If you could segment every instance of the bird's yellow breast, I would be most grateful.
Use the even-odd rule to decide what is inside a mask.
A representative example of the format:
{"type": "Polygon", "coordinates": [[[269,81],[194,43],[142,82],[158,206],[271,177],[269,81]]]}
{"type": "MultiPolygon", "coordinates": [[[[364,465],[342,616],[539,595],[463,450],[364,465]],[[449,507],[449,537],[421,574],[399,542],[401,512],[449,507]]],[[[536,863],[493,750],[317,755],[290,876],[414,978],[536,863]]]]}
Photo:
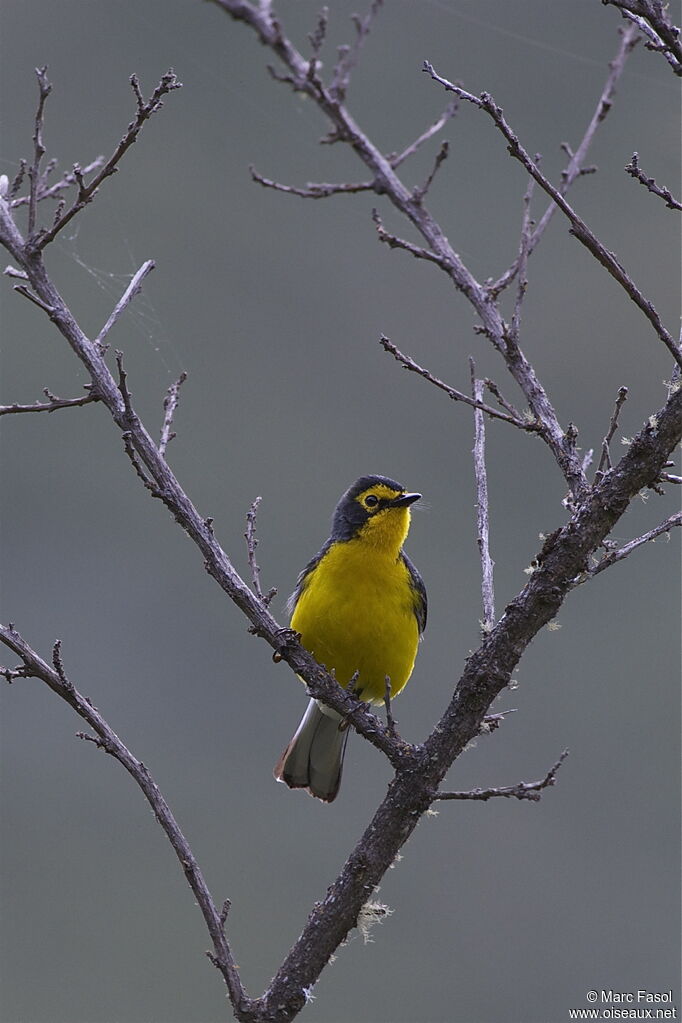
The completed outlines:
{"type": "Polygon", "coordinates": [[[345,687],[356,671],[359,675],[356,685],[363,701],[382,703],[385,692],[385,677],[390,676],[392,697],[400,693],[412,673],[419,640],[419,631],[415,613],[415,599],[407,568],[397,552],[387,552],[383,545],[364,541],[361,537],[332,544],[305,581],[291,620],[291,627],[301,634],[302,644],[329,670],[334,669],[338,682],[345,687]]]}

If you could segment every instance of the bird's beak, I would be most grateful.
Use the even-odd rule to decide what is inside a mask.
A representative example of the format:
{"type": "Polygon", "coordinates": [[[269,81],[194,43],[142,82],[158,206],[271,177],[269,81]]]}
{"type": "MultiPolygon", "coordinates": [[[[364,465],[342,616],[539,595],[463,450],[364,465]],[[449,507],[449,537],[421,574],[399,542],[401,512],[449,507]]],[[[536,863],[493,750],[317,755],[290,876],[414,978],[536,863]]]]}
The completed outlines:
{"type": "Polygon", "coordinates": [[[390,503],[390,507],[406,507],[411,505],[417,501],[423,496],[419,493],[405,493],[392,500],[390,503]]]}

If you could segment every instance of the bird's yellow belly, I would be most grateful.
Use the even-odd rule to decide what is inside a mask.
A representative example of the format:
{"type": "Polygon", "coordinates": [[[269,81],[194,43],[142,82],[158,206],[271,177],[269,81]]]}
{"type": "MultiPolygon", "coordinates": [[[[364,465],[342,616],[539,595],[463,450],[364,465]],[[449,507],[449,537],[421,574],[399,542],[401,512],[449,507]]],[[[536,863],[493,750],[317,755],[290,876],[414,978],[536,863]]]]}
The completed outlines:
{"type": "Polygon", "coordinates": [[[362,699],[376,704],[383,701],[386,687],[385,678],[390,677],[392,697],[400,692],[411,675],[417,651],[419,635],[408,571],[402,561],[355,540],[333,545],[311,575],[299,598],[291,620],[291,627],[301,634],[302,642],[318,661],[334,672],[339,683],[345,687],[357,670],[360,674],[355,684],[362,699]]]}

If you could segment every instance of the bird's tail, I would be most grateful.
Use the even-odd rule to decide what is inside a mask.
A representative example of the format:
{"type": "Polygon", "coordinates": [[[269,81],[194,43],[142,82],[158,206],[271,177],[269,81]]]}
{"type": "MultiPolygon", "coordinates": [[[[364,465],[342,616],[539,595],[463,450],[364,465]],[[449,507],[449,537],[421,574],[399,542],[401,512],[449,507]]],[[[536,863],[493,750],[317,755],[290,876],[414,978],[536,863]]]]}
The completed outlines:
{"type": "Polygon", "coordinates": [[[291,788],[304,788],[312,795],[326,802],[334,801],[339,789],[345,750],[349,730],[340,716],[326,707],[322,709],[312,698],[297,730],[276,765],[273,772],[275,779],[285,783],[291,788]]]}

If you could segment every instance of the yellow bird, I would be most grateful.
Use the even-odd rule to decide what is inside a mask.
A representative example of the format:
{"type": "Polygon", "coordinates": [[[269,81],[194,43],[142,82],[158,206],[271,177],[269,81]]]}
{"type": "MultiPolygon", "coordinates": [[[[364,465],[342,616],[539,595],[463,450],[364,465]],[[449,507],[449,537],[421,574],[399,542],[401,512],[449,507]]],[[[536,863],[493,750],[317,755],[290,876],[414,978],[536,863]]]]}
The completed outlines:
{"type": "MultiPolygon", "coordinates": [[[[407,492],[400,483],[382,476],[370,475],[359,478],[341,498],[333,514],[331,536],[301,573],[287,607],[291,613],[290,627],[301,636],[302,645],[346,687],[350,681],[361,699],[372,704],[383,704],[388,676],[391,698],[399,694],[412,674],[420,637],[426,625],[427,599],[423,579],[402,548],[410,527],[410,507],[422,495],[407,492]]],[[[336,712],[312,698],[296,732],[273,770],[275,778],[293,788],[305,788],[311,795],[330,803],[338,793],[348,732],[347,722],[336,712]]]]}

